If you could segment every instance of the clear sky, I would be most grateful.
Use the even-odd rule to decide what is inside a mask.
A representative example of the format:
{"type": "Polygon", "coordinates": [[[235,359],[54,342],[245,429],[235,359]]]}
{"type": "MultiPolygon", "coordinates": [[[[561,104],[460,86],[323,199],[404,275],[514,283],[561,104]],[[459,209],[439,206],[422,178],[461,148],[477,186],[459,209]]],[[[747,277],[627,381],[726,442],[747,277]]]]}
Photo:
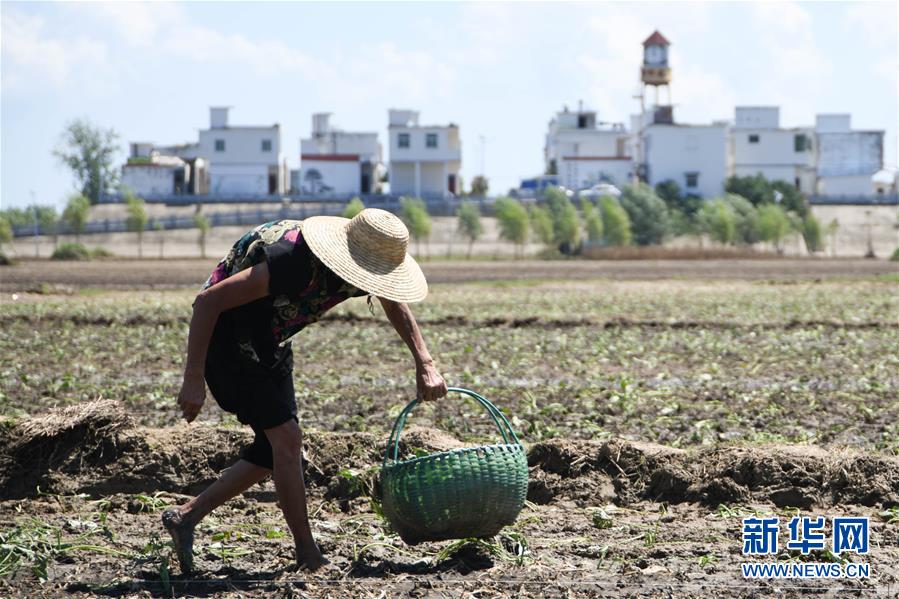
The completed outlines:
{"type": "Polygon", "coordinates": [[[896,165],[897,97],[897,15],[896,2],[546,3],[20,3],[3,1],[2,12],[2,115],[0,203],[4,207],[30,205],[32,190],[38,203],[62,206],[73,185],[71,174],[50,155],[67,121],[80,116],[120,132],[123,161],[128,141],[167,143],[196,141],[198,129],[208,127],[209,105],[230,105],[232,124],[282,124],[282,147],[292,169],[299,164],[299,139],[310,134],[312,112],[333,112],[332,122],[346,130],[378,131],[385,146],[388,107],[418,109],[425,124],[459,123],[463,142],[463,178],[469,183],[484,162],[493,191],[504,191],[543,169],[542,150],[548,120],[565,104],[575,108],[579,100],[599,112],[600,120],[625,122],[638,106],[634,99],[643,41],[656,27],[671,41],[672,91],[677,121],[701,123],[733,117],[733,105],[780,105],[782,126],[811,125],[817,112],[850,112],[854,129],[886,129],[885,161],[896,165]]]}

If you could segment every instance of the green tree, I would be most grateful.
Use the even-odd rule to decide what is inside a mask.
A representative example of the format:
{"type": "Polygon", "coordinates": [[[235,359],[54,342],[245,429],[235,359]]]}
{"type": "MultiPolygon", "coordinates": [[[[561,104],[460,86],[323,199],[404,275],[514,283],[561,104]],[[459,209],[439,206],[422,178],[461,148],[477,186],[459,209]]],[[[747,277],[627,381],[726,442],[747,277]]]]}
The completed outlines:
{"type": "Polygon", "coordinates": [[[419,198],[404,197],[400,199],[401,207],[401,217],[409,230],[410,234],[416,243],[416,254],[420,256],[420,240],[429,238],[432,227],[432,222],[426,206],[423,200],[419,198]]]}
{"type": "Polygon", "coordinates": [[[126,226],[129,231],[137,233],[139,258],[142,258],[142,254],[143,234],[148,221],[148,216],[144,200],[138,197],[130,190],[125,190],[124,195],[127,213],[126,222],[126,226]]]}
{"type": "Polygon", "coordinates": [[[10,244],[13,239],[13,232],[12,227],[9,220],[4,216],[0,216],[0,248],[4,244],[10,244]]]}
{"type": "Polygon", "coordinates": [[[585,198],[581,199],[581,210],[588,240],[593,243],[600,243],[603,233],[603,225],[601,217],[597,208],[594,204],[585,198]]]}
{"type": "Polygon", "coordinates": [[[780,199],[779,203],[786,211],[795,213],[801,217],[805,217],[808,213],[808,203],[806,199],[796,188],[794,184],[780,180],[770,182],[772,193],[775,197],[775,200],[780,199]]]}
{"type": "Polygon", "coordinates": [[[497,199],[494,205],[495,214],[500,231],[500,237],[516,244],[516,255],[521,256],[523,252],[523,245],[527,242],[529,231],[529,219],[527,211],[518,200],[508,197],[502,197],[497,199]]]}
{"type": "Polygon", "coordinates": [[[697,214],[697,219],[699,230],[708,235],[712,240],[725,245],[732,244],[737,234],[736,216],[732,207],[720,198],[704,204],[697,214]]]}
{"type": "Polygon", "coordinates": [[[471,184],[471,195],[474,196],[481,197],[486,196],[489,189],[489,183],[487,178],[482,175],[478,175],[473,178],[471,184]]]}
{"type": "Polygon", "coordinates": [[[811,254],[823,250],[822,233],[822,227],[816,217],[812,214],[808,213],[802,222],[802,235],[808,252],[811,254]]]}
{"type": "Polygon", "coordinates": [[[752,245],[760,240],[758,220],[758,211],[747,199],[735,194],[728,193],[721,198],[731,209],[734,215],[735,233],[734,242],[748,245],[752,245]]]}
{"type": "Polygon", "coordinates": [[[81,194],[76,194],[71,196],[62,215],[62,219],[75,234],[76,238],[76,242],[80,242],[80,236],[84,229],[89,214],[90,206],[89,200],[81,194]]]}
{"type": "Polygon", "coordinates": [[[198,242],[201,252],[201,257],[205,259],[206,257],[206,246],[207,238],[210,227],[210,222],[208,218],[198,210],[194,213],[194,222],[195,226],[198,230],[198,242]]]}
{"type": "Polygon", "coordinates": [[[581,224],[578,212],[566,194],[556,187],[550,187],[545,191],[544,198],[553,222],[554,241],[558,246],[561,252],[567,254],[573,253],[579,244],[581,224]]]}
{"type": "Polygon", "coordinates": [[[470,259],[474,242],[482,235],[483,229],[480,212],[478,207],[468,202],[463,202],[460,207],[458,213],[458,230],[468,241],[467,259],[470,259]]]}
{"type": "Polygon", "coordinates": [[[614,246],[623,246],[630,245],[632,238],[631,226],[628,214],[622,207],[616,198],[610,196],[604,196],[599,199],[599,205],[604,226],[604,237],[606,244],[614,246]]]}
{"type": "Polygon", "coordinates": [[[670,209],[680,209],[681,202],[683,197],[680,187],[676,181],[670,179],[657,183],[654,187],[656,195],[662,199],[670,209]]]}
{"type": "Polygon", "coordinates": [[[790,232],[791,228],[791,222],[785,211],[779,205],[773,204],[766,204],[758,207],[759,221],[759,235],[761,240],[772,243],[778,253],[782,254],[784,250],[783,241],[790,232]]]}
{"type": "Polygon", "coordinates": [[[81,195],[87,197],[92,204],[99,202],[101,194],[114,190],[118,179],[118,170],[114,162],[114,156],[118,148],[116,143],[119,135],[112,129],[105,130],[84,119],[79,119],[70,123],[64,130],[60,144],[53,153],[60,161],[71,169],[81,190],[81,195]]]}
{"type": "Polygon", "coordinates": [[[625,185],[620,198],[620,203],[629,216],[634,241],[639,245],[654,245],[661,244],[670,232],[668,209],[664,201],[653,192],[652,188],[645,184],[625,185]]]}
{"type": "Polygon", "coordinates": [[[345,218],[352,219],[365,208],[363,201],[358,197],[353,197],[348,203],[341,215],[345,218]]]}
{"type": "Polygon", "coordinates": [[[542,243],[549,245],[553,243],[554,235],[552,218],[547,209],[541,206],[535,206],[531,208],[529,219],[530,223],[530,227],[533,232],[536,239],[542,243]]]}
{"type": "Polygon", "coordinates": [[[774,202],[774,196],[773,191],[763,175],[758,174],[749,176],[732,176],[727,179],[725,185],[725,191],[734,194],[744,197],[748,200],[755,206],[774,202]]]}

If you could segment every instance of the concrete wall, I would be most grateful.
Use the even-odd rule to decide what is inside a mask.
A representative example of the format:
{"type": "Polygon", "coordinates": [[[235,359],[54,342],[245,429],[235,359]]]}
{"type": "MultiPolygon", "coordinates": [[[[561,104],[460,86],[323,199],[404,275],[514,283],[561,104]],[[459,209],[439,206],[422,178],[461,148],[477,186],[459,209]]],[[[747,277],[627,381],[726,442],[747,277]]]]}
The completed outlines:
{"type": "Polygon", "coordinates": [[[129,188],[137,195],[162,194],[171,194],[174,190],[174,172],[177,167],[166,167],[151,165],[128,165],[122,168],[121,184],[129,188]]]}
{"type": "Polygon", "coordinates": [[[654,124],[645,129],[644,153],[649,170],[649,181],[652,186],[669,179],[676,182],[685,193],[695,193],[704,197],[713,197],[723,192],[724,183],[728,173],[727,130],[726,126],[694,126],[660,125],[654,124]],[[686,175],[690,172],[699,172],[697,187],[692,189],[686,186],[686,175]]]}
{"type": "Polygon", "coordinates": [[[256,164],[236,165],[218,164],[213,163],[210,172],[210,193],[227,194],[247,193],[252,194],[269,194],[269,166],[256,164]]]}
{"type": "Polygon", "coordinates": [[[864,174],[860,175],[820,177],[818,177],[818,193],[822,195],[870,195],[875,193],[875,187],[870,174],[864,174]]]}
{"type": "Polygon", "coordinates": [[[773,129],[736,129],[731,131],[734,155],[734,162],[736,167],[757,165],[758,166],[792,165],[813,167],[815,162],[814,143],[814,135],[813,131],[773,129]],[[804,134],[812,147],[800,152],[795,151],[795,137],[804,134]],[[759,140],[755,143],[749,142],[750,136],[757,136],[759,140]]]}
{"type": "Polygon", "coordinates": [[[330,187],[323,192],[336,194],[353,193],[360,193],[361,167],[359,162],[355,160],[348,161],[342,160],[313,160],[305,159],[302,164],[302,170],[299,182],[302,190],[309,193],[320,193],[322,185],[330,187]],[[315,189],[312,188],[312,182],[307,179],[307,174],[314,169],[322,176],[315,189]]]}
{"type": "Polygon", "coordinates": [[[604,178],[619,186],[629,183],[633,169],[633,164],[630,159],[608,160],[567,160],[563,158],[558,162],[558,170],[561,184],[567,188],[576,190],[590,187],[600,182],[604,178]]]}
{"type": "Polygon", "coordinates": [[[869,177],[882,168],[883,148],[883,131],[853,131],[838,133],[818,133],[817,139],[818,145],[818,173],[819,177],[841,176],[867,174],[869,177]]]}

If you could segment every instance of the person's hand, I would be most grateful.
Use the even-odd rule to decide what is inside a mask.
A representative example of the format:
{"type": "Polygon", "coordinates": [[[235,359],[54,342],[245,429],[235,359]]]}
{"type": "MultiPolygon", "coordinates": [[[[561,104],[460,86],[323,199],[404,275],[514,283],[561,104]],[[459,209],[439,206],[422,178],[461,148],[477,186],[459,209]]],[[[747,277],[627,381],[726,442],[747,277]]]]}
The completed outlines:
{"type": "Polygon", "coordinates": [[[200,411],[205,401],[206,394],[205,383],[203,377],[185,376],[181,389],[179,393],[177,402],[182,411],[182,415],[188,423],[192,422],[196,417],[200,411]]]}
{"type": "Polygon", "coordinates": [[[445,381],[432,362],[419,364],[416,369],[417,387],[417,396],[420,401],[431,401],[447,395],[447,386],[445,381]]]}

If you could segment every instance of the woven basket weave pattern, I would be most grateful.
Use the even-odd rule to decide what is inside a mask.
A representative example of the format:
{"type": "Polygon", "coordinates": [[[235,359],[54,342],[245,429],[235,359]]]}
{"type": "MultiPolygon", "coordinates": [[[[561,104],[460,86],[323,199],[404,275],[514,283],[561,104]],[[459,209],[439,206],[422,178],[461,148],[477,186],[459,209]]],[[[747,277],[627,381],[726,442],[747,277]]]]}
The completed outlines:
{"type": "MultiPolygon", "coordinates": [[[[386,462],[381,472],[382,506],[385,516],[407,544],[458,538],[494,536],[505,526],[513,523],[524,504],[527,490],[528,472],[526,453],[512,433],[512,437],[517,442],[458,449],[403,461],[386,462]]],[[[488,409],[497,410],[487,401],[488,409]]]]}

